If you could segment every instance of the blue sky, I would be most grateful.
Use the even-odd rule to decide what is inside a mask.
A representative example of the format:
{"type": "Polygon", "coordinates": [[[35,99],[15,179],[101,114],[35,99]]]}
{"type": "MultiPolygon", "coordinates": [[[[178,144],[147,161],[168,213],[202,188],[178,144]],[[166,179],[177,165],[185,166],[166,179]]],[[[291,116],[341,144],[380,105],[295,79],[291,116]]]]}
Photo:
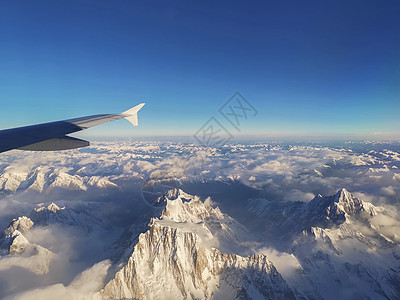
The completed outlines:
{"type": "Polygon", "coordinates": [[[100,113],[121,112],[142,101],[147,103],[140,115],[140,127],[132,129],[127,121],[119,121],[91,129],[86,134],[96,136],[119,136],[192,135],[213,115],[234,135],[299,136],[326,135],[397,136],[400,126],[400,2],[396,1],[244,1],[107,1],[1,1],[0,9],[0,129],[100,113]],[[258,115],[241,124],[241,132],[236,132],[217,111],[238,90],[258,111],[258,115]]]}

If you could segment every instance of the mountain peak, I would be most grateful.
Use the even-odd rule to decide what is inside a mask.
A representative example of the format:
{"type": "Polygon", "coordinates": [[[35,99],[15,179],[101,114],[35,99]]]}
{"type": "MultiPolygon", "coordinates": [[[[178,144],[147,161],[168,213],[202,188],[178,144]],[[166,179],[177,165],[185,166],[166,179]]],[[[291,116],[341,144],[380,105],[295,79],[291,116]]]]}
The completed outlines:
{"type": "Polygon", "coordinates": [[[212,217],[218,219],[223,219],[224,217],[219,208],[214,208],[207,203],[207,206],[201,201],[199,197],[188,194],[179,189],[175,189],[168,191],[165,195],[165,199],[166,205],[162,213],[162,218],[166,217],[176,222],[190,222],[195,223],[204,222],[207,218],[212,217]]]}
{"type": "Polygon", "coordinates": [[[330,207],[335,207],[337,211],[344,212],[345,214],[352,215],[358,214],[364,209],[363,205],[363,201],[360,200],[353,195],[344,188],[343,188],[337,192],[333,197],[333,201],[330,207]]]}
{"type": "Polygon", "coordinates": [[[98,203],[84,202],[86,203],[75,203],[68,207],[64,206],[60,208],[57,204],[53,203],[49,204],[47,207],[43,204],[38,208],[33,209],[29,217],[37,225],[42,226],[46,226],[50,224],[59,224],[71,226],[75,226],[79,229],[87,233],[91,232],[95,227],[103,225],[103,221],[98,213],[99,205],[98,203]]]}
{"type": "Polygon", "coordinates": [[[227,215],[222,214],[218,208],[213,208],[211,198],[202,203],[199,197],[188,194],[178,189],[173,189],[164,194],[165,207],[159,219],[151,219],[148,230],[140,235],[128,262],[105,287],[101,293],[104,299],[151,299],[212,299],[214,294],[226,293],[224,287],[229,287],[233,295],[223,298],[249,298],[272,299],[294,299],[294,293],[269,259],[263,255],[243,256],[235,254],[231,251],[225,251],[228,245],[232,248],[238,249],[242,238],[244,228],[227,215]]]}
{"type": "Polygon", "coordinates": [[[59,206],[52,202],[52,203],[47,206],[48,207],[44,206],[44,205],[38,208],[35,208],[34,211],[39,212],[47,210],[52,212],[55,213],[60,210],[62,210],[66,208],[64,207],[60,208],[59,206]]]}
{"type": "Polygon", "coordinates": [[[345,188],[341,188],[335,195],[337,199],[337,202],[343,201],[347,201],[351,198],[352,194],[347,190],[345,188]]]}
{"type": "Polygon", "coordinates": [[[307,214],[305,223],[310,223],[314,226],[321,226],[325,227],[333,224],[338,225],[350,220],[352,218],[360,218],[364,219],[376,215],[376,208],[373,204],[365,202],[359,199],[343,187],[335,195],[324,197],[316,197],[306,206],[307,214]]]}
{"type": "Polygon", "coordinates": [[[18,232],[24,233],[30,230],[34,224],[32,220],[29,218],[25,216],[21,216],[23,217],[19,217],[12,220],[8,227],[4,230],[4,234],[6,235],[11,234],[15,231],[20,231],[18,232]]]}
{"type": "Polygon", "coordinates": [[[17,230],[15,230],[12,234],[10,238],[11,238],[11,242],[9,250],[10,254],[19,254],[23,253],[30,243],[29,242],[22,234],[22,233],[17,230]]]}
{"type": "Polygon", "coordinates": [[[190,200],[195,197],[191,195],[186,193],[182,190],[177,188],[174,188],[167,190],[164,194],[159,197],[158,198],[156,202],[157,204],[157,206],[161,206],[166,205],[168,200],[173,201],[171,200],[175,200],[179,198],[184,201],[190,201],[190,200]]]}
{"type": "Polygon", "coordinates": [[[60,208],[60,207],[56,205],[56,204],[52,202],[47,208],[49,210],[53,212],[55,212],[61,209],[60,208]]]}

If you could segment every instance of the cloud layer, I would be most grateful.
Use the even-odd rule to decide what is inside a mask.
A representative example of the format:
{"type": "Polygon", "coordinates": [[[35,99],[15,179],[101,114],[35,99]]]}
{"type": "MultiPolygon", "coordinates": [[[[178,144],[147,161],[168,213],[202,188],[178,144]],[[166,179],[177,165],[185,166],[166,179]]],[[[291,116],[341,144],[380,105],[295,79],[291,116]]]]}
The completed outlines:
{"type": "MultiPolygon", "coordinates": [[[[244,144],[226,145],[220,148],[204,147],[189,143],[169,142],[102,142],[80,150],[42,153],[13,151],[3,154],[0,166],[0,225],[5,229],[13,218],[24,215],[29,216],[34,209],[53,202],[73,211],[91,211],[89,218],[106,220],[98,227],[82,231],[75,227],[63,228],[52,222],[34,228],[24,235],[31,243],[40,245],[55,254],[46,274],[36,275],[29,266],[37,265],[38,257],[13,257],[5,255],[0,257],[0,282],[1,296],[18,295],[17,299],[37,299],[51,295],[60,299],[76,299],[80,297],[97,297],[96,293],[101,287],[111,262],[103,260],[116,254],[115,244],[123,230],[134,231],[134,224],[146,221],[155,212],[144,191],[146,184],[162,183],[161,187],[180,186],[190,183],[198,183],[203,194],[212,193],[212,189],[205,191],[203,183],[219,183],[216,193],[225,193],[228,198],[232,192],[231,210],[235,209],[235,199],[242,197],[245,202],[252,196],[248,191],[268,200],[277,201],[297,201],[308,202],[318,194],[329,195],[344,187],[362,199],[373,203],[392,207],[392,215],[378,216],[372,219],[372,225],[382,229],[387,237],[397,241],[400,227],[397,212],[400,188],[400,150],[399,144],[351,143],[340,146],[324,144],[244,144]],[[231,183],[237,183],[247,188],[241,195],[232,190],[231,183]],[[87,280],[87,284],[81,286],[79,278],[87,280]]],[[[299,270],[298,260],[292,255],[269,248],[263,248],[287,278],[299,270]]],[[[118,242],[131,247],[132,241],[118,242]]]]}

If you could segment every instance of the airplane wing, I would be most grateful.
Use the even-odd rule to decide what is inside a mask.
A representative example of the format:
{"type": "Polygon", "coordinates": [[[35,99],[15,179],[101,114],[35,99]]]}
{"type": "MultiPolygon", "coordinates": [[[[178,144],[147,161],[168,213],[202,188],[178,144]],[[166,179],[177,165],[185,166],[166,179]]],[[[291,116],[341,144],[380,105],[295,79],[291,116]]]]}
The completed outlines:
{"type": "Polygon", "coordinates": [[[142,103],[120,114],[103,114],[65,120],[22,127],[3,130],[0,131],[0,153],[14,149],[37,151],[46,151],[65,150],[89,146],[90,142],[68,136],[68,134],[83,130],[88,128],[119,119],[124,118],[131,122],[134,126],[138,126],[138,120],[137,113],[146,103],[142,103]]]}

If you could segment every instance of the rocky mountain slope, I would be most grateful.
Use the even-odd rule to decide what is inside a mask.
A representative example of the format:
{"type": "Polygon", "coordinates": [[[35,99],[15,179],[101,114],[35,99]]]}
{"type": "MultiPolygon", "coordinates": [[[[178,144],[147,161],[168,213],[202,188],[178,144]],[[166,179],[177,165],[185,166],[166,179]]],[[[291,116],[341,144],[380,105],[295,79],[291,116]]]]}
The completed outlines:
{"type": "MultiPolygon", "coordinates": [[[[248,208],[258,220],[257,224],[263,223],[262,231],[264,236],[270,237],[271,245],[276,248],[294,255],[299,261],[306,275],[312,282],[311,286],[306,287],[308,295],[320,296],[326,299],[332,299],[336,297],[348,299],[356,298],[393,299],[400,297],[400,245],[397,231],[399,223],[391,212],[381,207],[377,207],[359,199],[343,188],[337,194],[327,197],[318,196],[308,203],[300,202],[285,202],[275,203],[261,199],[250,200],[248,208]]],[[[305,286],[295,286],[304,292],[305,286]]]]}
{"type": "Polygon", "coordinates": [[[19,217],[18,219],[14,219],[7,228],[3,232],[3,234],[0,238],[0,250],[3,257],[0,261],[0,269],[5,269],[11,266],[22,266],[39,275],[48,273],[51,262],[53,258],[53,253],[47,249],[34,243],[29,242],[27,238],[23,235],[26,233],[32,228],[34,224],[31,219],[24,217],[19,217]]]}
{"type": "MultiPolygon", "coordinates": [[[[332,196],[324,197],[319,195],[309,202],[276,202],[263,199],[250,199],[242,213],[251,215],[245,227],[221,211],[209,197],[204,201],[179,189],[172,189],[158,199],[158,212],[145,223],[135,219],[115,243],[107,258],[114,258],[106,281],[96,296],[105,299],[335,299],[371,298],[376,299],[400,299],[400,225],[394,212],[359,199],[343,188],[332,196]]],[[[4,231],[0,241],[0,271],[13,266],[23,266],[39,276],[48,273],[57,254],[30,240],[30,233],[37,228],[46,228],[53,225],[77,230],[90,239],[93,231],[104,226],[104,221],[98,212],[101,207],[96,203],[74,204],[69,207],[61,207],[53,203],[37,207],[27,216],[14,219],[4,231]]]]}
{"type": "Polygon", "coordinates": [[[108,188],[114,188],[118,186],[110,180],[108,176],[99,176],[96,172],[92,171],[91,173],[86,170],[86,167],[71,173],[69,170],[50,169],[39,166],[28,171],[21,171],[17,172],[13,170],[6,170],[0,174],[0,191],[4,192],[29,191],[47,192],[56,189],[83,191],[86,191],[91,188],[97,188],[101,189],[108,188]]]}
{"type": "Polygon", "coordinates": [[[198,198],[187,194],[180,190],[173,190],[164,201],[166,205],[160,217],[152,219],[146,232],[140,235],[138,241],[128,262],[105,287],[102,294],[105,299],[207,299],[215,298],[264,299],[288,299],[295,298],[293,292],[268,258],[261,254],[244,257],[236,254],[227,254],[218,250],[220,244],[231,244],[231,251],[243,241],[245,229],[228,216],[223,214],[218,208],[213,208],[209,200],[204,203],[198,198]]]}

